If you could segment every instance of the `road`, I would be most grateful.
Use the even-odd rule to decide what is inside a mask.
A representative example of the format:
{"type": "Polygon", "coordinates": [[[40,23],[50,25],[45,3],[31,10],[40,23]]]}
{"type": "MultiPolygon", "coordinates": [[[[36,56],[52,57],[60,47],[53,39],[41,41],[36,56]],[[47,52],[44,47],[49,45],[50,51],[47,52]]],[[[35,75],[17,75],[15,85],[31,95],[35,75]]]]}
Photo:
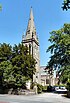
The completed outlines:
{"type": "Polygon", "coordinates": [[[70,99],[65,97],[60,94],[50,93],[41,93],[43,94],[35,95],[26,96],[20,95],[0,95],[0,103],[70,103],[70,99]]]}

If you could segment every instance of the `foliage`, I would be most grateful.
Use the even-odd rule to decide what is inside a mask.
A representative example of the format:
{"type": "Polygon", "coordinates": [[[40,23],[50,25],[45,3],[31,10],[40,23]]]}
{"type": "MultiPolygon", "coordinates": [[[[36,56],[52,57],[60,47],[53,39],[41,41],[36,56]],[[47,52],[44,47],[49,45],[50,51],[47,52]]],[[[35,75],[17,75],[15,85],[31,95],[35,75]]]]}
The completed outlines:
{"type": "Polygon", "coordinates": [[[9,60],[10,60],[12,53],[12,48],[9,44],[3,43],[4,44],[0,44],[0,86],[6,85],[5,84],[4,77],[5,79],[4,75],[6,71],[5,72],[5,68],[6,70],[10,68],[11,70],[10,66],[11,67],[9,60]]]}
{"type": "Polygon", "coordinates": [[[24,44],[20,44],[17,46],[16,44],[13,48],[13,56],[11,62],[12,60],[13,70],[14,70],[13,74],[14,78],[17,78],[16,83],[16,85],[23,86],[24,82],[25,81],[31,79],[32,79],[32,77],[35,71],[35,60],[31,57],[32,56],[28,54],[28,48],[23,45],[24,44]],[[18,81],[20,82],[17,82],[18,81]]]}
{"type": "Polygon", "coordinates": [[[46,92],[47,90],[47,86],[43,86],[42,89],[43,92],[46,92]]]}
{"type": "Polygon", "coordinates": [[[37,84],[37,92],[39,93],[43,92],[42,91],[43,86],[39,84],[37,84]]]}
{"type": "Polygon", "coordinates": [[[58,84],[60,85],[57,84],[53,86],[55,86],[61,87],[62,86],[66,87],[68,85],[64,84],[58,84]]]}
{"type": "Polygon", "coordinates": [[[0,75],[1,79],[0,77],[1,81],[1,82],[3,86],[8,86],[6,85],[10,80],[11,78],[11,82],[13,80],[12,76],[11,72],[12,74],[12,67],[11,62],[7,61],[4,61],[0,63],[0,75]]]}
{"type": "Polygon", "coordinates": [[[64,83],[68,81],[69,78],[70,80],[70,65],[67,65],[65,69],[64,67],[63,71],[61,68],[60,71],[62,70],[62,75],[60,77],[60,81],[61,79],[62,83],[64,83]]]}
{"type": "Polygon", "coordinates": [[[66,10],[70,9],[70,0],[64,0],[62,9],[65,10],[66,8],[66,10]]]}
{"type": "Polygon", "coordinates": [[[2,11],[2,5],[0,3],[0,11],[2,11]]]}
{"type": "Polygon", "coordinates": [[[4,44],[0,44],[0,62],[10,60],[11,59],[12,51],[12,46],[10,44],[2,43],[4,44]]]}
{"type": "Polygon", "coordinates": [[[51,68],[58,69],[58,73],[60,73],[62,82],[67,82],[67,79],[70,79],[70,24],[64,24],[63,28],[59,29],[60,30],[53,31],[49,34],[51,34],[49,41],[53,44],[52,45],[48,47],[47,52],[51,52],[52,56],[51,54],[50,61],[48,63],[47,68],[51,68]]]}
{"type": "Polygon", "coordinates": [[[8,44],[5,43],[1,44],[0,45],[0,85],[4,86],[2,87],[11,88],[15,88],[15,89],[19,87],[20,88],[26,87],[25,86],[27,80],[32,80],[33,75],[35,72],[35,66],[36,62],[34,58],[29,54],[28,49],[27,47],[22,44],[17,45],[13,45],[15,46],[13,47],[8,44]]]}

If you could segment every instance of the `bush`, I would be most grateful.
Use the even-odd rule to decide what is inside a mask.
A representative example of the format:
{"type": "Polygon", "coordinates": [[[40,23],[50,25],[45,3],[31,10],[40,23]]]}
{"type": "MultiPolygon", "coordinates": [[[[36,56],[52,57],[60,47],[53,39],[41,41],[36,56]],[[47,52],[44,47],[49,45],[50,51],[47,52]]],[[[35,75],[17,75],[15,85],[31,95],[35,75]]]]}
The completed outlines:
{"type": "Polygon", "coordinates": [[[39,93],[43,92],[42,91],[43,86],[39,84],[37,84],[37,92],[39,93]]]}
{"type": "Polygon", "coordinates": [[[60,84],[58,85],[59,84],[53,86],[59,86],[59,87],[63,86],[66,87],[66,84],[60,84]]]}
{"type": "Polygon", "coordinates": [[[43,92],[46,92],[47,90],[47,86],[43,86],[42,89],[43,92]]]}

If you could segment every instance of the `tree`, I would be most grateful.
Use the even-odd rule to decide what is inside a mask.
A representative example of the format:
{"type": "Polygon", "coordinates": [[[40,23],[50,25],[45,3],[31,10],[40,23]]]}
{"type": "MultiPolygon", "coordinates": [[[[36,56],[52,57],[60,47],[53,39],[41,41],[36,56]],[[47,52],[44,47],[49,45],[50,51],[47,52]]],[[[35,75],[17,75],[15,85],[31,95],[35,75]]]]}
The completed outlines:
{"type": "Polygon", "coordinates": [[[10,44],[2,43],[4,44],[0,44],[0,62],[10,60],[12,55],[12,46],[10,44]]]}
{"type": "Polygon", "coordinates": [[[4,43],[2,44],[0,44],[0,86],[3,86],[4,82],[4,77],[3,73],[4,75],[4,70],[7,69],[8,64],[7,64],[9,61],[11,57],[12,53],[12,49],[11,45],[4,43]],[[6,62],[6,66],[5,64],[6,62]]]}
{"type": "Polygon", "coordinates": [[[16,80],[15,83],[17,87],[19,86],[23,86],[23,85],[26,81],[30,79],[31,80],[33,75],[35,72],[35,66],[36,62],[35,61],[29,53],[28,50],[28,48],[22,44],[17,45],[19,46],[15,45],[13,48],[13,56],[11,60],[13,67],[13,72],[14,70],[13,75],[13,77],[17,79],[16,80]]]}
{"type": "Polygon", "coordinates": [[[66,8],[66,12],[69,8],[70,10],[70,0],[64,0],[62,9],[65,10],[66,8]]]}
{"type": "Polygon", "coordinates": [[[51,52],[52,56],[51,54],[50,61],[48,63],[47,68],[53,68],[57,69],[57,67],[60,73],[61,71],[61,78],[63,79],[60,79],[64,82],[67,82],[70,78],[70,73],[69,75],[70,71],[70,24],[64,24],[63,28],[59,29],[60,30],[53,31],[49,34],[51,34],[49,41],[53,44],[52,45],[48,47],[47,52],[51,52]]]}
{"type": "Polygon", "coordinates": [[[36,62],[34,58],[29,54],[29,51],[27,47],[22,44],[17,45],[13,45],[15,46],[13,47],[8,44],[5,43],[1,44],[0,45],[0,86],[2,86],[6,88],[6,87],[9,88],[14,88],[14,89],[19,87],[20,88],[26,87],[25,86],[25,84],[27,80],[32,80],[33,75],[35,72],[35,66],[36,62]]]}
{"type": "Polygon", "coordinates": [[[13,73],[12,69],[12,65],[10,61],[2,61],[0,64],[0,82],[1,82],[0,86],[7,88],[8,88],[8,85],[11,78],[11,82],[13,78],[12,77],[12,71],[13,73]]]}

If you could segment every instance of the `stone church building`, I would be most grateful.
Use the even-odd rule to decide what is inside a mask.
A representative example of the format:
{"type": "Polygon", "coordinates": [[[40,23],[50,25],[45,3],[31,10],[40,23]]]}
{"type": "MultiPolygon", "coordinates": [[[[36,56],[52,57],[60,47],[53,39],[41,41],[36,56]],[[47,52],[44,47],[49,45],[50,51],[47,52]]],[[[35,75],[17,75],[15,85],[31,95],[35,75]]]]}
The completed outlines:
{"type": "Polygon", "coordinates": [[[40,58],[39,53],[40,55],[39,48],[39,42],[38,37],[36,31],[35,25],[34,22],[34,18],[32,9],[31,7],[30,14],[30,18],[29,19],[27,28],[25,37],[22,38],[22,42],[23,44],[28,46],[29,50],[29,51],[33,57],[36,61],[37,62],[36,67],[36,72],[34,76],[33,74],[33,80],[34,84],[35,82],[40,84],[40,58]]]}
{"type": "MultiPolygon", "coordinates": [[[[36,30],[34,22],[34,18],[32,9],[31,7],[30,14],[30,15],[28,23],[26,33],[24,37],[23,35],[22,42],[23,44],[28,46],[29,50],[29,51],[33,57],[36,61],[37,62],[36,67],[36,71],[34,76],[33,74],[33,81],[34,83],[38,83],[44,85],[48,84],[48,82],[49,84],[51,80],[52,82],[52,78],[50,81],[48,74],[44,75],[46,74],[43,74],[44,68],[42,67],[40,67],[40,53],[39,46],[39,42],[36,30]]],[[[54,78],[52,77],[53,78],[53,84],[51,85],[54,85],[54,78]]]]}

